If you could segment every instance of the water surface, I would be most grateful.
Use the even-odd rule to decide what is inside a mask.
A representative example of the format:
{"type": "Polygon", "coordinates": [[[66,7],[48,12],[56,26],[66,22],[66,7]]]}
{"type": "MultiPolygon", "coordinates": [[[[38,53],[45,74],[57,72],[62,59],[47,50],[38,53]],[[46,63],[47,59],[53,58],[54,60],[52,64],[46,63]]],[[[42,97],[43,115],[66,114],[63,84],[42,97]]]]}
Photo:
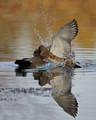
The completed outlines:
{"type": "MultiPolygon", "coordinates": [[[[14,120],[53,120],[51,119],[60,120],[94,120],[96,117],[96,103],[95,105],[96,97],[96,46],[95,48],[96,42],[96,31],[95,22],[88,22],[87,19],[91,21],[95,19],[95,16],[91,19],[86,11],[85,21],[80,14],[83,13],[83,8],[81,12],[77,9],[78,14],[69,12],[68,14],[63,15],[64,11],[63,6],[61,10],[59,7],[51,10],[41,10],[37,17],[33,14],[34,17],[28,18],[29,19],[20,20],[20,15],[18,19],[14,20],[11,17],[7,19],[3,18],[0,21],[0,120],[11,120],[14,116],[14,120]],[[76,69],[59,67],[50,69],[38,69],[18,71],[17,67],[18,66],[14,64],[14,60],[32,56],[33,51],[44,41],[46,46],[46,44],[51,44],[51,36],[57,31],[60,26],[73,19],[73,16],[76,17],[79,25],[79,31],[78,35],[72,43],[73,47],[76,57],[76,61],[79,61],[83,68],[76,69]]],[[[38,13],[36,8],[34,13],[38,13]]]]}

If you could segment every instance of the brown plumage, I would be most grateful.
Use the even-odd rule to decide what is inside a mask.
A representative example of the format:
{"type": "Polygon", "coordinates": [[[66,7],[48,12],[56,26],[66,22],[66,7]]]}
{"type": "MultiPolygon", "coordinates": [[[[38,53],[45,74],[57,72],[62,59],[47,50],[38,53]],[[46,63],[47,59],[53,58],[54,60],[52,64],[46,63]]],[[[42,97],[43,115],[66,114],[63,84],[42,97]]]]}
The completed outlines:
{"type": "MultiPolygon", "coordinates": [[[[48,58],[55,60],[59,62],[65,61],[66,59],[64,58],[60,58],[57,56],[53,54],[49,51],[47,49],[45,46],[41,45],[38,49],[34,51],[33,56],[34,54],[34,57],[28,58],[24,58],[21,60],[17,60],[16,59],[15,64],[18,64],[20,68],[29,68],[36,67],[40,65],[45,63],[45,59],[49,59],[48,58]]],[[[67,61],[66,61],[65,66],[68,66],[81,67],[77,65],[77,64],[70,60],[69,60],[67,61]]]]}
{"type": "Polygon", "coordinates": [[[48,48],[42,45],[38,46],[40,47],[34,51],[33,56],[34,57],[29,58],[25,58],[21,60],[17,60],[16,59],[15,64],[18,64],[20,68],[29,68],[36,67],[46,62],[46,60],[54,63],[58,63],[66,61],[65,63],[65,67],[66,66],[81,67],[79,66],[71,60],[67,60],[67,57],[69,57],[69,55],[72,51],[71,50],[71,42],[76,36],[78,32],[78,28],[77,23],[75,20],[72,20],[72,21],[66,24],[59,29],[55,35],[54,34],[52,38],[52,42],[53,42],[51,46],[49,47],[48,48]]]}

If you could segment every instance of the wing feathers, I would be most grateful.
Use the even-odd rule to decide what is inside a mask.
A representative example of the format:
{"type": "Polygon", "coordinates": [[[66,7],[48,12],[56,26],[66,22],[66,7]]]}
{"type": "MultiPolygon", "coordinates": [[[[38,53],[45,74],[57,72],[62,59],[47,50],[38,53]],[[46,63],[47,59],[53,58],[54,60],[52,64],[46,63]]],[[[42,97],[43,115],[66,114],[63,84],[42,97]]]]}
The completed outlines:
{"type": "Polygon", "coordinates": [[[78,32],[78,27],[77,23],[75,19],[72,20],[72,21],[66,24],[59,29],[55,35],[53,35],[52,40],[52,45],[50,51],[55,55],[59,57],[62,57],[69,56],[69,55],[71,52],[71,42],[76,36],[78,32]]]}
{"type": "Polygon", "coordinates": [[[57,33],[53,36],[53,40],[56,40],[54,38],[58,37],[68,41],[72,41],[76,36],[78,32],[78,26],[76,21],[75,20],[74,18],[72,21],[66,24],[59,29],[57,33]]]}

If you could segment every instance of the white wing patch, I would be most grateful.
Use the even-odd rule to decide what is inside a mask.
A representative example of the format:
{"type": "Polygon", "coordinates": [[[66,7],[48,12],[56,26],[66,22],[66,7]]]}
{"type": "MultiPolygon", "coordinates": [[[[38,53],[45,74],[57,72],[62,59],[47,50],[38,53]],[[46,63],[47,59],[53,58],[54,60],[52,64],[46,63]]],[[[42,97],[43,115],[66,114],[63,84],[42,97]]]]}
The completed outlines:
{"type": "Polygon", "coordinates": [[[73,20],[70,22],[66,24],[59,29],[55,35],[53,35],[52,40],[53,43],[51,48],[50,51],[51,52],[57,56],[60,57],[67,57],[71,52],[71,41],[74,39],[78,32],[78,28],[77,23],[75,20],[76,19],[73,20]]]}

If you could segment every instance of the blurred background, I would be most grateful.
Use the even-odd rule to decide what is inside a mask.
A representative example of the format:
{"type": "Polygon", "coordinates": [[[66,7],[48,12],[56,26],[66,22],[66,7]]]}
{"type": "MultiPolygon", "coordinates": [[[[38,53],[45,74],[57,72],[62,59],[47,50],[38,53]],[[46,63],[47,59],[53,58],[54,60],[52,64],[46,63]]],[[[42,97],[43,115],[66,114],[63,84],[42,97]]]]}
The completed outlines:
{"type": "MultiPolygon", "coordinates": [[[[84,57],[85,55],[86,57],[87,53],[91,55],[95,59],[94,55],[96,42],[96,5],[96,1],[94,0],[45,0],[4,0],[0,0],[0,56],[0,61],[13,61],[18,58],[27,57],[32,56],[33,51],[43,42],[45,42],[45,44],[51,44],[51,37],[60,27],[73,19],[76,19],[78,24],[79,30],[78,36],[77,36],[73,42],[73,48],[79,48],[75,50],[77,54],[78,51],[82,52],[81,47],[83,50],[83,52],[85,51],[84,57]],[[82,48],[87,48],[86,51],[82,48]]],[[[80,53],[77,55],[79,59],[82,54],[82,53],[80,53]]]]}
{"type": "Polygon", "coordinates": [[[96,118],[96,0],[0,0],[0,120],[13,120],[13,115],[15,120],[53,120],[51,119],[60,120],[95,120],[96,118]],[[83,67],[79,69],[67,69],[63,68],[50,69],[43,71],[36,71],[34,69],[27,71],[17,71],[17,66],[13,63],[17,59],[21,59],[25,57],[30,57],[33,55],[33,51],[38,48],[39,45],[43,43],[45,45],[50,45],[52,41],[51,40],[52,35],[57,31],[60,27],[74,19],[77,21],[79,30],[78,34],[72,42],[73,49],[76,55],[76,60],[80,62],[83,67]],[[77,116],[76,119],[70,116],[77,116]],[[29,90],[32,93],[28,93],[29,90]],[[56,90],[56,95],[54,90],[56,90]],[[63,108],[65,111],[64,113],[63,108]]]}

